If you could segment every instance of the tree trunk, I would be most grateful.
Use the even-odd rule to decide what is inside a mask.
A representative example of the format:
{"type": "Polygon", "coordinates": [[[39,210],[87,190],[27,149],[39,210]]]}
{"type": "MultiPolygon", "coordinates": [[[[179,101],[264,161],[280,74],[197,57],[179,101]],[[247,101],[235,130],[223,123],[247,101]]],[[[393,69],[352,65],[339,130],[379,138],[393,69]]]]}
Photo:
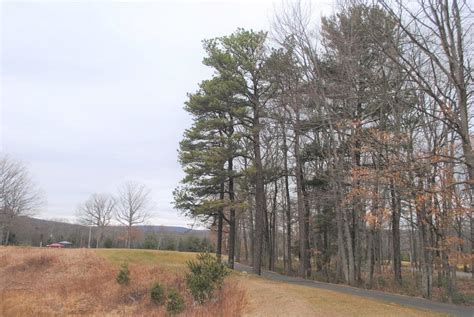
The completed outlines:
{"type": "Polygon", "coordinates": [[[297,205],[299,232],[299,247],[300,251],[299,272],[300,276],[305,278],[309,276],[310,267],[308,267],[308,245],[307,240],[308,234],[307,229],[309,220],[306,215],[302,185],[303,179],[300,155],[300,130],[299,113],[296,109],[295,114],[294,132],[295,136],[294,145],[294,152],[296,167],[295,165],[296,179],[297,205]]]}
{"type": "Polygon", "coordinates": [[[291,219],[291,202],[289,186],[288,156],[288,149],[286,135],[286,128],[287,127],[283,126],[283,157],[284,171],[285,173],[284,178],[285,184],[286,212],[286,263],[285,265],[287,274],[291,274],[292,270],[292,257],[291,240],[292,236],[291,219]]]}
{"type": "Polygon", "coordinates": [[[249,238],[250,244],[250,264],[253,268],[253,264],[255,245],[255,231],[254,222],[253,201],[251,196],[249,193],[248,197],[249,215],[249,226],[250,234],[249,238]]]}
{"type": "Polygon", "coordinates": [[[241,215],[237,216],[239,217],[236,217],[236,228],[235,247],[235,262],[240,262],[241,260],[241,253],[242,233],[242,222],[241,215]]]}
{"type": "Polygon", "coordinates": [[[375,259],[375,245],[374,241],[375,237],[375,229],[377,225],[377,215],[379,207],[379,197],[378,199],[379,191],[379,183],[377,178],[374,190],[375,196],[373,199],[372,211],[371,212],[373,218],[371,223],[369,221],[369,229],[367,233],[367,267],[368,283],[367,281],[368,288],[372,288],[373,284],[373,279],[375,259]]]}
{"type": "Polygon", "coordinates": [[[392,178],[390,181],[390,189],[392,209],[392,229],[393,241],[392,239],[393,265],[394,279],[400,286],[402,282],[401,267],[401,261],[400,238],[400,216],[401,208],[399,198],[395,189],[394,182],[392,178]]]}
{"type": "MultiPolygon", "coordinates": [[[[217,220],[218,225],[217,228],[217,235],[216,252],[216,256],[219,262],[221,261],[222,255],[222,248],[223,228],[223,212],[222,208],[218,211],[217,220]]],[[[220,183],[220,200],[223,201],[224,199],[224,183],[220,183]]]]}
{"type": "Polygon", "coordinates": [[[306,187],[304,179],[304,174],[302,169],[302,165],[300,164],[301,171],[300,172],[300,176],[302,177],[301,182],[301,188],[303,196],[304,203],[305,229],[305,234],[306,256],[306,276],[310,278],[312,270],[311,260],[311,256],[310,233],[310,215],[309,196],[306,190],[306,187]]]}
{"type": "Polygon", "coordinates": [[[421,270],[421,285],[422,295],[424,298],[431,299],[432,293],[432,263],[430,247],[430,240],[428,236],[426,213],[427,206],[425,204],[422,199],[418,199],[418,195],[422,195],[423,191],[423,183],[420,179],[418,186],[418,194],[414,198],[416,209],[417,220],[419,235],[419,240],[420,250],[419,254],[421,270]]]}
{"type": "Polygon", "coordinates": [[[271,250],[270,255],[270,265],[269,267],[271,271],[275,271],[276,251],[276,232],[277,234],[276,225],[277,200],[278,190],[277,180],[275,180],[274,183],[274,192],[272,208],[271,221],[271,233],[270,238],[271,236],[270,247],[271,250]]]}
{"type": "Polygon", "coordinates": [[[219,261],[221,261],[222,255],[222,249],[223,229],[223,218],[222,211],[221,209],[218,213],[217,220],[217,235],[216,252],[216,256],[219,261]]]}
{"type": "Polygon", "coordinates": [[[374,247],[373,243],[374,237],[374,232],[373,228],[370,228],[367,233],[367,270],[368,280],[367,284],[368,288],[372,288],[373,284],[374,263],[374,253],[373,251],[374,247]]]}
{"type": "Polygon", "coordinates": [[[5,240],[5,244],[3,245],[7,246],[9,245],[10,233],[10,229],[7,229],[6,231],[5,240]]]}
{"type": "MultiPolygon", "coordinates": [[[[88,244],[88,248],[92,247],[91,246],[91,227],[89,226],[88,244]]],[[[128,227],[127,230],[127,237],[126,246],[128,247],[129,234],[128,233],[128,227]]]]}
{"type": "MultiPolygon", "coordinates": [[[[473,212],[471,211],[470,214],[470,227],[471,245],[471,254],[473,259],[471,263],[471,276],[474,280],[474,221],[473,212]]],[[[472,203],[471,205],[471,210],[472,210],[472,203]]]]}
{"type": "MultiPolygon", "coordinates": [[[[282,244],[281,242],[282,247],[283,263],[284,267],[284,271],[288,274],[287,258],[286,249],[287,251],[286,244],[286,228],[285,224],[286,224],[285,216],[285,212],[282,212],[281,215],[282,230],[282,234],[281,239],[282,237],[282,244]]],[[[286,206],[284,206],[284,209],[286,209],[286,206]]]]}
{"type": "Polygon", "coordinates": [[[414,225],[413,214],[412,205],[413,204],[409,203],[410,223],[409,235],[410,239],[410,263],[412,270],[413,274],[418,266],[417,265],[417,257],[416,248],[417,248],[415,232],[414,225]]]}
{"type": "Polygon", "coordinates": [[[4,245],[4,241],[5,229],[3,224],[1,225],[0,226],[0,245],[4,245]]]}
{"type": "Polygon", "coordinates": [[[354,256],[353,245],[352,236],[350,231],[349,222],[347,218],[347,212],[344,210],[342,210],[343,220],[344,229],[344,233],[346,238],[347,253],[348,265],[348,283],[353,286],[355,285],[356,277],[354,256]]]}
{"type": "Polygon", "coordinates": [[[255,203],[256,207],[255,212],[255,231],[254,244],[253,269],[254,273],[260,275],[261,273],[263,249],[263,243],[265,231],[265,204],[266,206],[264,183],[264,178],[260,144],[260,120],[258,110],[258,105],[254,111],[254,117],[252,134],[253,140],[255,175],[255,203]]]}
{"type": "Polygon", "coordinates": [[[336,212],[337,232],[337,237],[338,253],[341,264],[342,271],[344,275],[344,279],[346,283],[349,283],[349,267],[346,249],[344,242],[344,221],[342,213],[344,212],[341,206],[341,196],[340,192],[341,190],[340,185],[341,184],[337,183],[336,194],[336,207],[335,214],[336,212]]]}
{"type": "Polygon", "coordinates": [[[235,209],[231,208],[230,212],[229,227],[229,245],[228,264],[231,269],[235,268],[234,267],[235,253],[235,241],[236,227],[235,229],[236,220],[235,209]]]}
{"type": "Polygon", "coordinates": [[[232,174],[233,172],[233,160],[232,158],[228,160],[228,174],[229,180],[228,182],[229,198],[231,205],[230,209],[229,230],[229,247],[228,264],[231,269],[235,268],[234,267],[235,251],[235,244],[236,224],[236,220],[235,209],[232,205],[235,199],[234,186],[234,178],[232,174]]]}
{"type": "Polygon", "coordinates": [[[244,250],[245,262],[248,263],[249,259],[249,251],[248,242],[246,226],[245,222],[243,222],[242,225],[243,238],[244,246],[244,250]]]}
{"type": "Polygon", "coordinates": [[[98,226],[97,228],[96,243],[96,249],[98,249],[99,248],[99,244],[101,232],[101,230],[98,226]]]}
{"type": "MultiPolygon", "coordinates": [[[[443,256],[442,254],[443,260],[443,264],[446,275],[446,279],[447,285],[446,285],[448,297],[448,303],[452,304],[454,289],[452,281],[452,270],[450,265],[449,264],[449,260],[446,251],[443,251],[443,256]]],[[[454,275],[456,270],[454,267],[454,275]]]]}
{"type": "MultiPolygon", "coordinates": [[[[264,208],[264,233],[263,254],[263,262],[262,266],[267,266],[268,270],[269,268],[271,247],[270,249],[270,224],[268,208],[264,208]]],[[[267,192],[267,188],[264,184],[265,192],[266,194],[267,192]]]]}

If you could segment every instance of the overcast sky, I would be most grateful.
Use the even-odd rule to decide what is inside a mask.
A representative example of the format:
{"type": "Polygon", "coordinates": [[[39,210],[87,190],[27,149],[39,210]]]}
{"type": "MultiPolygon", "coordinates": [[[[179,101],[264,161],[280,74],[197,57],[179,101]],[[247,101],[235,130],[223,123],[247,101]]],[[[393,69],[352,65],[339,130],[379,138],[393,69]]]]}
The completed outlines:
{"type": "Polygon", "coordinates": [[[203,51],[201,43],[203,39],[229,34],[239,27],[268,30],[275,4],[271,1],[220,1],[118,2],[25,2],[1,1],[1,83],[0,150],[24,162],[28,167],[35,181],[45,194],[46,202],[38,217],[49,219],[67,219],[73,221],[77,205],[94,192],[114,193],[121,183],[130,180],[144,183],[151,189],[156,208],[155,217],[149,222],[158,225],[186,225],[193,222],[181,216],[172,208],[172,192],[183,175],[177,160],[177,147],[184,131],[192,121],[182,108],[187,94],[195,91],[198,83],[211,75],[211,71],[202,65],[203,51]]]}

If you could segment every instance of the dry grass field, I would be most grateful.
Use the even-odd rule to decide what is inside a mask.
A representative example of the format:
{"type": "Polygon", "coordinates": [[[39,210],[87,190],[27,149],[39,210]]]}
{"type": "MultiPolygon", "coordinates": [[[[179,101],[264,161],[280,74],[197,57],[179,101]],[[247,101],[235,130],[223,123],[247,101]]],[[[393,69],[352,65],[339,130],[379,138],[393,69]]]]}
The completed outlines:
{"type": "Polygon", "coordinates": [[[187,308],[183,314],[187,316],[221,316],[224,311],[227,316],[240,316],[245,305],[244,293],[234,278],[228,279],[222,290],[216,294],[215,300],[203,306],[193,305],[192,299],[185,290],[185,285],[183,277],[185,260],[195,255],[175,252],[160,252],[159,258],[156,252],[133,250],[106,250],[98,252],[84,249],[0,248],[0,316],[63,316],[67,315],[108,316],[166,316],[165,307],[152,304],[148,291],[155,281],[181,291],[185,296],[187,308]],[[128,286],[121,286],[115,280],[120,264],[126,261],[129,263],[131,281],[128,286]]]}
{"type": "Polygon", "coordinates": [[[241,273],[234,273],[227,280],[223,288],[212,301],[202,306],[193,304],[192,299],[185,288],[184,277],[186,260],[194,258],[195,254],[178,252],[112,249],[93,250],[81,249],[50,249],[6,247],[0,249],[0,316],[64,316],[68,315],[105,316],[166,316],[165,308],[152,303],[149,296],[149,289],[155,281],[177,289],[185,296],[187,310],[181,316],[390,316],[430,316],[434,314],[419,310],[338,293],[301,286],[288,285],[241,273]],[[119,267],[124,262],[129,263],[131,281],[128,286],[121,286],[115,280],[119,267]]]}

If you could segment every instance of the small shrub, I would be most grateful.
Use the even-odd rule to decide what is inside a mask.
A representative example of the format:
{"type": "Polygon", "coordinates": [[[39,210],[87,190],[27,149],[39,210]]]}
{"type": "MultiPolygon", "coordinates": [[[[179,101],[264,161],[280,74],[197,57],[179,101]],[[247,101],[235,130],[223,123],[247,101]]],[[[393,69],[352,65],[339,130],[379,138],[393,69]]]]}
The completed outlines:
{"type": "Polygon", "coordinates": [[[125,264],[122,264],[121,268],[116,278],[116,281],[121,285],[128,285],[130,280],[130,273],[128,268],[128,264],[124,263],[125,264]]]}
{"type": "Polygon", "coordinates": [[[112,248],[114,244],[112,239],[108,238],[104,241],[104,248],[112,248]]]}
{"type": "Polygon", "coordinates": [[[208,253],[202,253],[197,256],[197,261],[188,261],[187,264],[190,272],[186,274],[186,284],[196,302],[202,304],[211,297],[214,291],[222,286],[224,279],[229,273],[229,272],[225,265],[218,261],[215,257],[208,253]]]}
{"type": "Polygon", "coordinates": [[[386,282],[384,277],[382,276],[377,276],[377,283],[381,288],[382,286],[382,288],[386,286],[387,283],[386,282]]]}
{"type": "Polygon", "coordinates": [[[172,289],[168,291],[167,299],[167,303],[166,308],[168,313],[172,315],[177,314],[178,314],[184,311],[185,307],[185,302],[183,297],[180,293],[173,289],[172,289]]]}
{"type": "Polygon", "coordinates": [[[152,301],[156,304],[160,305],[164,303],[165,301],[165,292],[164,288],[160,283],[156,283],[151,289],[150,292],[150,296],[152,301]]]}

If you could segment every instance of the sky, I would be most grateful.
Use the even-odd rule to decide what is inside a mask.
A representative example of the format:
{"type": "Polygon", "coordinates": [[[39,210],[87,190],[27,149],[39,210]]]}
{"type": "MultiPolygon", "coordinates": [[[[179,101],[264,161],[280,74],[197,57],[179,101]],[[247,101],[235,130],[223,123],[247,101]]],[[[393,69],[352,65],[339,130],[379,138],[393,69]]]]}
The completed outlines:
{"type": "MultiPolygon", "coordinates": [[[[194,222],[182,216],[172,207],[172,192],[184,175],[177,160],[177,148],[185,129],[191,125],[191,118],[183,109],[187,94],[196,91],[199,82],[211,76],[213,72],[201,63],[204,56],[201,40],[230,34],[239,27],[257,30],[267,30],[271,27],[272,14],[282,2],[262,1],[168,1],[123,2],[117,1],[91,2],[81,1],[69,2],[47,1],[21,2],[3,0],[0,6],[0,151],[23,162],[28,168],[34,181],[44,194],[45,202],[36,217],[74,221],[76,208],[93,193],[116,193],[119,186],[128,180],[145,184],[151,191],[154,209],[150,224],[188,226],[194,222]]],[[[317,7],[323,3],[314,2],[313,8],[317,7]]]]}

